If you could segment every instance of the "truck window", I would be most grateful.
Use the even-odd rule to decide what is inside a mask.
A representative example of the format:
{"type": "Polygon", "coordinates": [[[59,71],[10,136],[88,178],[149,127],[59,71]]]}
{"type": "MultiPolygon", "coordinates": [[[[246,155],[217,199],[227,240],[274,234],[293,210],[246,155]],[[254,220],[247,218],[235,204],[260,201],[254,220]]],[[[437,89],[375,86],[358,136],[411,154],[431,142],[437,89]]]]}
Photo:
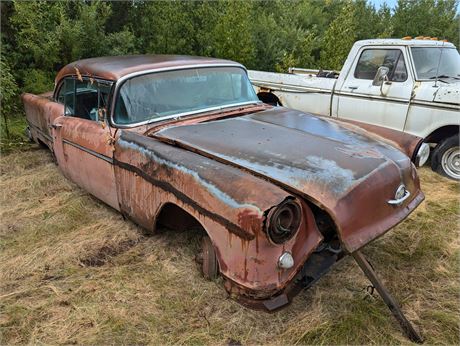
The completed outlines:
{"type": "Polygon", "coordinates": [[[417,76],[418,80],[434,79],[441,76],[445,78],[456,78],[460,77],[460,56],[458,52],[455,48],[439,47],[413,47],[411,49],[412,53],[417,76]]]}
{"type": "Polygon", "coordinates": [[[57,98],[57,102],[65,104],[65,115],[77,117],[84,119],[93,120],[97,121],[99,117],[97,109],[107,107],[108,96],[110,91],[110,85],[100,84],[96,81],[87,80],[79,81],[72,78],[66,78],[63,83],[60,89],[57,98]]]}
{"type": "Polygon", "coordinates": [[[354,73],[354,78],[361,79],[373,80],[377,71],[380,66],[385,66],[389,68],[389,72],[388,76],[390,81],[399,82],[403,82],[407,80],[407,71],[405,65],[404,57],[402,51],[398,49],[367,49],[362,52],[354,73]]]}

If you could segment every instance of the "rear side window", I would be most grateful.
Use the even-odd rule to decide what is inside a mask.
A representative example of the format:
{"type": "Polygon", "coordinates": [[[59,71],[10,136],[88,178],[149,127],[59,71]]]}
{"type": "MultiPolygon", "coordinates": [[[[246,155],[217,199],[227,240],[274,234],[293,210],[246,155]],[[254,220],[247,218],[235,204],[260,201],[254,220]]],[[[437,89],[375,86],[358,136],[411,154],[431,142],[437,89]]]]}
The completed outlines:
{"type": "Polygon", "coordinates": [[[361,79],[373,80],[377,71],[380,66],[385,66],[389,68],[389,72],[388,76],[390,81],[399,82],[403,82],[407,80],[407,72],[402,51],[398,49],[367,49],[362,52],[354,73],[354,78],[361,79]]]}
{"type": "Polygon", "coordinates": [[[74,95],[75,97],[75,80],[72,78],[66,78],[62,84],[62,85],[57,96],[57,102],[58,102],[65,105],[65,115],[70,115],[73,113],[75,102],[74,95]]]}
{"type": "Polygon", "coordinates": [[[57,96],[57,101],[65,105],[65,115],[96,121],[100,119],[98,113],[100,108],[107,110],[109,94],[110,93],[111,85],[106,83],[100,82],[91,79],[85,79],[82,81],[76,80],[73,78],[66,78],[61,87],[57,96]]]}

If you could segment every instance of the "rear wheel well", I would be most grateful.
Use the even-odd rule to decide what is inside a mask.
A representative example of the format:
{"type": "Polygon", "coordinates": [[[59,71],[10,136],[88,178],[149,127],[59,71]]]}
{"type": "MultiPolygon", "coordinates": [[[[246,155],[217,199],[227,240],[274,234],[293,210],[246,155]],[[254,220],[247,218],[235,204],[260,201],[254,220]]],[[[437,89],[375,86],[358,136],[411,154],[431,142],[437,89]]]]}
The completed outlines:
{"type": "Polygon", "coordinates": [[[426,137],[425,142],[430,143],[438,143],[445,139],[455,135],[459,135],[460,127],[455,125],[448,125],[437,129],[431,133],[431,134],[426,137]]]}
{"type": "Polygon", "coordinates": [[[257,95],[259,99],[260,100],[265,103],[276,106],[278,105],[282,105],[278,97],[272,93],[270,92],[259,92],[257,95]]]}
{"type": "Polygon", "coordinates": [[[44,149],[48,149],[49,151],[49,148],[47,144],[43,141],[37,137],[36,139],[36,143],[38,144],[40,148],[44,149]]]}

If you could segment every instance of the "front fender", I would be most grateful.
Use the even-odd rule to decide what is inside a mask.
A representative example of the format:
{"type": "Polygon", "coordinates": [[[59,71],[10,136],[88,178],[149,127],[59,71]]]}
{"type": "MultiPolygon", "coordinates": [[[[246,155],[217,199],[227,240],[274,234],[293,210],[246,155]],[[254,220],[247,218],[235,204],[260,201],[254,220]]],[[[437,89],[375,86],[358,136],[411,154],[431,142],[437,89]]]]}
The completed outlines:
{"type": "Polygon", "coordinates": [[[114,160],[118,194],[121,209],[124,214],[146,228],[152,228],[157,214],[164,203],[174,203],[194,217],[204,228],[210,237],[215,247],[219,262],[221,273],[228,279],[246,290],[258,296],[268,296],[281,289],[293,278],[308,256],[321,243],[322,237],[316,226],[313,214],[307,204],[302,201],[304,220],[296,236],[283,245],[275,245],[269,242],[264,230],[265,220],[268,211],[293,195],[274,184],[240,169],[131,131],[123,131],[115,144],[114,160]],[[277,266],[277,260],[284,251],[291,251],[296,265],[289,270],[280,270],[277,266]]]}
{"type": "Polygon", "coordinates": [[[380,126],[356,121],[341,119],[334,119],[333,121],[337,122],[346,127],[353,126],[355,131],[359,129],[366,131],[368,136],[374,137],[376,139],[387,143],[397,148],[404,153],[415,163],[417,151],[420,146],[423,142],[423,138],[411,134],[380,126]]]}

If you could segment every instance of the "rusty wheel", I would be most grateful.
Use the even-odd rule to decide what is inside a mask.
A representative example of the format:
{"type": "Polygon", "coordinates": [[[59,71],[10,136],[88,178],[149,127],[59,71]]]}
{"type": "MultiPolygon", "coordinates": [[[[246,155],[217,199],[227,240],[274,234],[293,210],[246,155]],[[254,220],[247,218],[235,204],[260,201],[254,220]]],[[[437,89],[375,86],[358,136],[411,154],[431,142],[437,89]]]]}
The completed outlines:
{"type": "Polygon", "coordinates": [[[202,254],[201,252],[202,258],[202,263],[201,268],[203,276],[208,280],[214,279],[218,276],[219,272],[219,268],[217,259],[213,244],[208,236],[204,236],[202,240],[202,254]]]}

